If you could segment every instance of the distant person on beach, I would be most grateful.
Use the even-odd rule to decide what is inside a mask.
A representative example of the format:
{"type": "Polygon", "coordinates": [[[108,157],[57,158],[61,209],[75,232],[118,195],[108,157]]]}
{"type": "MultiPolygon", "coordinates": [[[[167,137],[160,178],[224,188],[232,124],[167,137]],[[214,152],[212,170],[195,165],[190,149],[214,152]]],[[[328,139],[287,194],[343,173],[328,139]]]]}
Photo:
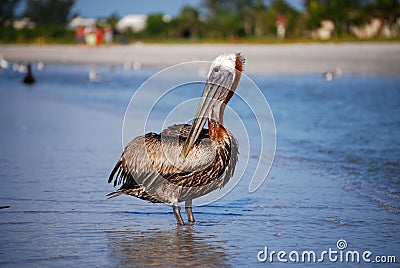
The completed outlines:
{"type": "Polygon", "coordinates": [[[86,27],[84,31],[85,33],[85,41],[88,46],[95,46],[97,42],[96,31],[97,30],[93,27],[86,27]]]}
{"type": "Polygon", "coordinates": [[[84,45],[85,43],[85,38],[84,27],[82,26],[78,26],[76,30],[76,40],[78,45],[84,45]]]}
{"type": "Polygon", "coordinates": [[[103,42],[103,29],[101,27],[97,27],[95,33],[96,31],[96,43],[97,45],[101,45],[103,42]]]}
{"type": "Polygon", "coordinates": [[[107,26],[104,31],[104,38],[105,44],[110,45],[113,43],[113,31],[111,27],[109,26],[107,26]]]}
{"type": "Polygon", "coordinates": [[[27,73],[23,80],[23,83],[29,85],[33,84],[35,83],[35,79],[32,74],[31,64],[29,63],[28,62],[27,69],[27,73]]]}

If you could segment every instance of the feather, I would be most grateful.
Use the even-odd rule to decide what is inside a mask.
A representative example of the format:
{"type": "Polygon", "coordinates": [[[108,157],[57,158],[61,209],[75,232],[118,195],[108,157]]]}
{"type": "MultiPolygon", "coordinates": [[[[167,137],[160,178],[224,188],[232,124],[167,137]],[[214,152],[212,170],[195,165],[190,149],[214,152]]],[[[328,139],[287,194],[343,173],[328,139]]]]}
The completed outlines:
{"type": "Polygon", "coordinates": [[[190,130],[190,125],[175,125],[164,130],[160,134],[150,133],[136,138],[127,145],[119,160],[112,171],[108,181],[109,183],[113,182],[114,186],[121,185],[119,190],[108,195],[109,199],[124,194],[132,195],[153,202],[163,202],[170,203],[174,200],[180,201],[201,196],[215,189],[223,187],[232,176],[237,160],[238,147],[236,139],[227,132],[226,134],[227,140],[210,141],[208,130],[204,129],[184,162],[179,157],[181,149],[190,130]]]}

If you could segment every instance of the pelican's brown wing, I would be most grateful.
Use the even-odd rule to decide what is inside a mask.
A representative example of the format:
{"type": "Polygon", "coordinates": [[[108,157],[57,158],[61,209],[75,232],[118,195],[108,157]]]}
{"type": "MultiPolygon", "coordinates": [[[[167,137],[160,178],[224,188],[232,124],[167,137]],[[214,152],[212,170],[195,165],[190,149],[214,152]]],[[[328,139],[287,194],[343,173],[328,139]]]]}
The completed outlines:
{"type": "MultiPolygon", "coordinates": [[[[184,188],[197,187],[197,192],[206,185],[207,192],[216,186],[221,187],[228,181],[225,179],[217,183],[217,179],[223,174],[228,166],[231,154],[230,145],[222,146],[224,148],[218,148],[208,137],[208,130],[203,130],[196,143],[184,162],[180,157],[180,153],[190,129],[190,125],[175,125],[164,130],[161,134],[149,133],[143,136],[137,137],[128,144],[110,175],[109,179],[109,183],[113,182],[114,186],[121,185],[120,189],[116,192],[109,194],[110,197],[126,194],[131,195],[153,202],[170,202],[181,198],[180,194],[184,188]],[[211,187],[215,183],[219,184],[211,187]]],[[[234,167],[226,175],[232,176],[234,167]]],[[[236,165],[237,156],[235,156],[233,161],[236,165]]],[[[191,192],[186,189],[186,193],[191,192]]]]}

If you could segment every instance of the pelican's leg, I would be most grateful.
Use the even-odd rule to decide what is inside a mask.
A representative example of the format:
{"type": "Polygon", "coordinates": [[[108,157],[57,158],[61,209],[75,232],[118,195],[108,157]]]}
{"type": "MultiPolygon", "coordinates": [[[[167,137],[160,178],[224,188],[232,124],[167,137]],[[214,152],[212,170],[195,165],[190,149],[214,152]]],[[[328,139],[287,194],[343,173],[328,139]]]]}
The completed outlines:
{"type": "Polygon", "coordinates": [[[187,200],[185,203],[185,208],[188,219],[188,222],[192,222],[191,223],[195,222],[195,221],[192,211],[192,200],[187,200]]]}
{"type": "Polygon", "coordinates": [[[183,220],[180,212],[180,208],[179,205],[174,203],[173,206],[173,211],[178,224],[180,225],[184,225],[184,221],[183,220]]]}

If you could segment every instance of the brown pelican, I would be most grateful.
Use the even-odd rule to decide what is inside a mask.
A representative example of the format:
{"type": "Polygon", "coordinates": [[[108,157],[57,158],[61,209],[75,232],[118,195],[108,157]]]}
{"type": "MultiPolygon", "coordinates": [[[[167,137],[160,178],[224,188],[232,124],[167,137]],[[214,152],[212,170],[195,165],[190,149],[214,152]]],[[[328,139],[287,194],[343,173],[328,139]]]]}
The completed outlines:
{"type": "Polygon", "coordinates": [[[27,65],[27,73],[24,78],[23,81],[23,83],[30,85],[35,83],[35,79],[32,74],[31,64],[29,62],[27,65]]]}
{"type": "Polygon", "coordinates": [[[108,183],[113,182],[114,186],[122,185],[117,191],[107,194],[110,198],[125,194],[134,196],[155,203],[163,202],[172,204],[175,217],[179,225],[184,225],[180,210],[179,203],[185,201],[185,208],[188,219],[192,224],[195,220],[192,211],[192,199],[202,196],[225,185],[233,175],[238,155],[238,142],[223,125],[223,117],[225,108],[238,85],[244,65],[244,57],[238,53],[226,53],[217,57],[211,65],[200,103],[192,126],[185,124],[168,127],[159,134],[149,133],[134,139],[128,143],[109,177],[108,183]],[[208,129],[202,128],[208,120],[208,129]]]}

